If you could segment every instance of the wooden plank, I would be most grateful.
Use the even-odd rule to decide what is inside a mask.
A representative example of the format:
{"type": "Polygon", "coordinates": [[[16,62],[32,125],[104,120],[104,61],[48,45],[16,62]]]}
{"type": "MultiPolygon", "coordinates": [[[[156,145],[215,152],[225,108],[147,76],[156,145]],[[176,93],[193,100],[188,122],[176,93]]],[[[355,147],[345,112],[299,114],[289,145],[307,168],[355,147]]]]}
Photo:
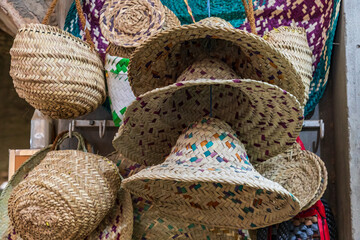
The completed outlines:
{"type": "Polygon", "coordinates": [[[12,176],[22,164],[26,161],[34,154],[40,150],[41,149],[10,149],[9,152],[9,166],[8,179],[10,180],[12,176]]]}

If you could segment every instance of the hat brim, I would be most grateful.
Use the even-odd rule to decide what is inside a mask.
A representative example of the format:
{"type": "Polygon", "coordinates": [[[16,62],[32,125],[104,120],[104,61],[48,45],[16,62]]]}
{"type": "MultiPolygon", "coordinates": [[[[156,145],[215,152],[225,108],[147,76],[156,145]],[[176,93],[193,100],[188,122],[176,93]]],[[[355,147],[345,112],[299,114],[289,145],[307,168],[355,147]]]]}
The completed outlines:
{"type": "Polygon", "coordinates": [[[302,110],[298,101],[294,96],[274,85],[258,81],[245,79],[221,80],[200,79],[192,81],[185,81],[151,91],[137,98],[127,109],[125,113],[124,121],[113,141],[113,146],[126,158],[144,165],[155,165],[163,162],[182,131],[191,123],[209,115],[212,110],[213,117],[221,119],[228,123],[236,132],[246,149],[252,163],[264,161],[284,151],[294,143],[302,127],[303,119],[302,110]],[[210,86],[212,86],[212,109],[210,111],[210,86]]]}
{"type": "Polygon", "coordinates": [[[298,149],[297,152],[288,152],[275,157],[263,163],[258,164],[253,167],[263,176],[273,181],[278,183],[298,198],[302,210],[315,196],[321,184],[321,167],[317,159],[313,155],[312,153],[298,149]]]}
{"type": "Polygon", "coordinates": [[[319,187],[316,192],[314,196],[308,204],[304,207],[303,207],[302,211],[306,210],[313,206],[317,201],[321,199],[326,190],[328,182],[328,173],[324,162],[315,154],[309,151],[305,151],[309,154],[309,156],[313,158],[319,163],[321,170],[321,177],[319,187]]]}
{"type": "Polygon", "coordinates": [[[205,174],[199,169],[192,166],[177,165],[175,166],[169,166],[165,164],[155,166],[145,169],[123,181],[123,187],[135,195],[140,196],[152,201],[158,207],[162,214],[172,216],[190,222],[208,225],[214,227],[222,227],[248,229],[254,229],[271,225],[290,219],[296,215],[300,210],[299,202],[294,196],[278,184],[267,179],[256,173],[234,168],[224,163],[215,166],[205,174]]]}
{"type": "Polygon", "coordinates": [[[211,27],[203,25],[199,23],[185,25],[163,31],[150,38],[138,47],[133,54],[129,66],[129,80],[136,97],[154,89],[163,87],[176,82],[177,78],[185,68],[197,60],[199,53],[204,52],[215,58],[222,59],[233,59],[228,64],[233,67],[236,73],[242,78],[246,78],[253,79],[274,84],[291,93],[298,99],[300,103],[304,103],[304,93],[305,89],[300,75],[286,56],[279,51],[271,44],[259,36],[240,30],[226,26],[218,27],[211,27]],[[229,45],[220,44],[219,48],[209,50],[209,45],[195,41],[204,40],[221,41],[229,45]],[[190,49],[194,49],[194,52],[189,53],[190,49]],[[240,59],[241,54],[245,59],[240,59]]]}

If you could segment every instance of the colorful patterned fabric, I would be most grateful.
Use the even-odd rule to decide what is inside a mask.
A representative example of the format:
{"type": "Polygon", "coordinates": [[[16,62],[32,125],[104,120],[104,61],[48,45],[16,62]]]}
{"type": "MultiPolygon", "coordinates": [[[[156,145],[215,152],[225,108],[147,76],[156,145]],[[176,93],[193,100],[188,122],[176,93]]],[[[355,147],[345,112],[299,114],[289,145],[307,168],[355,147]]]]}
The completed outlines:
{"type": "MultiPolygon", "coordinates": [[[[258,34],[262,36],[266,32],[280,26],[289,26],[293,24],[306,29],[308,41],[313,53],[313,70],[314,68],[313,80],[310,86],[310,96],[305,109],[305,115],[308,115],[316,106],[323,94],[326,87],[331,59],[331,51],[339,12],[340,0],[332,0],[328,1],[324,0],[315,1],[309,0],[298,0],[294,1],[276,0],[255,0],[253,4],[258,34]]],[[[240,1],[218,1],[210,0],[211,16],[217,16],[229,21],[232,25],[241,29],[246,29],[250,31],[250,26],[246,19],[244,7],[240,1]]],[[[171,9],[177,16],[183,24],[191,24],[192,20],[187,10],[187,6],[183,1],[169,0],[162,0],[162,3],[171,9]]],[[[188,2],[196,22],[208,17],[207,1],[195,0],[189,0],[188,2]]]]}
{"type": "Polygon", "coordinates": [[[81,38],[79,24],[79,19],[78,14],[76,8],[75,1],[74,1],[71,6],[67,15],[65,22],[64,30],[70,33],[76,37],[81,38]]]}
{"type": "Polygon", "coordinates": [[[129,60],[128,58],[115,57],[108,54],[106,55],[105,66],[106,76],[108,89],[108,93],[112,115],[115,126],[120,126],[123,120],[125,111],[127,107],[135,98],[130,86],[127,75],[129,60]]]}
{"type": "MultiPolygon", "coordinates": [[[[106,0],[84,0],[83,3],[83,9],[87,22],[86,26],[90,31],[91,36],[94,43],[97,51],[100,55],[103,61],[105,58],[106,50],[109,43],[104,37],[100,30],[99,22],[100,18],[100,12],[106,0]]],[[[70,9],[66,18],[65,25],[64,29],[74,35],[80,37],[84,40],[85,31],[84,33],[83,28],[79,22],[76,7],[74,2],[70,8],[70,9]],[[76,23],[78,24],[78,28],[76,27],[76,23]]]]}

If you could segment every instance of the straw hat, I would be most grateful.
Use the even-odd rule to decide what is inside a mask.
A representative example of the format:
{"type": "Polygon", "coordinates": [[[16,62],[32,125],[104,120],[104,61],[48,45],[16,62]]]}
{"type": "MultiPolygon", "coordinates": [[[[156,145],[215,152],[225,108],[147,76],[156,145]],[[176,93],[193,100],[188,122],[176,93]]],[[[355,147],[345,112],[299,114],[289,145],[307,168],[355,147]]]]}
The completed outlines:
{"type": "Polygon", "coordinates": [[[215,227],[250,229],[260,228],[290,219],[300,211],[298,200],[290,193],[278,184],[263,177],[254,169],[248,159],[244,145],[240,141],[232,128],[223,121],[215,118],[206,118],[193,123],[181,134],[171,152],[163,164],[147,168],[124,180],[122,186],[133,194],[152,201],[165,216],[172,216],[185,221],[197,223],[215,227]]]}
{"type": "MultiPolygon", "coordinates": [[[[79,140],[78,148],[84,151],[73,150],[49,151],[46,155],[42,154],[27,161],[13,177],[9,184],[9,188],[5,189],[1,197],[2,210],[7,206],[8,212],[4,211],[0,214],[4,229],[9,227],[8,214],[15,233],[25,239],[77,239],[86,237],[96,228],[114,205],[116,197],[121,181],[119,173],[115,165],[105,158],[94,154],[86,153],[86,148],[80,135],[73,133],[79,140]]],[[[60,143],[69,136],[65,135],[59,142],[60,143]]],[[[59,144],[53,144],[55,150],[59,144]]]]}
{"type": "Polygon", "coordinates": [[[205,239],[209,240],[213,239],[220,240],[239,240],[248,239],[248,234],[247,230],[243,230],[223,228],[209,227],[205,225],[181,221],[181,220],[162,215],[156,207],[149,201],[137,196],[133,196],[134,216],[134,227],[133,240],[162,239],[205,239]]]}
{"type": "Polygon", "coordinates": [[[165,9],[159,0],[138,1],[134,0],[120,1],[110,0],[105,3],[101,12],[100,21],[100,26],[103,34],[108,41],[118,46],[127,47],[137,47],[145,40],[152,36],[162,29],[165,21],[165,9]]]}
{"type": "Polygon", "coordinates": [[[294,195],[300,202],[300,208],[303,209],[315,196],[321,184],[321,167],[317,155],[307,151],[302,151],[299,144],[295,143],[289,150],[267,161],[254,166],[261,175],[268,179],[278,183],[294,195]]]}
{"type": "Polygon", "coordinates": [[[307,151],[311,156],[313,158],[318,161],[319,164],[321,168],[321,179],[319,188],[318,188],[316,193],[311,201],[304,207],[303,206],[303,210],[306,210],[313,206],[318,200],[320,200],[323,195],[324,194],[327,187],[328,181],[328,175],[326,167],[324,162],[315,154],[308,151],[307,151]]]}
{"type": "Polygon", "coordinates": [[[309,89],[310,83],[312,79],[313,74],[312,65],[312,52],[309,46],[305,29],[300,27],[280,27],[278,28],[266,33],[263,38],[270,43],[287,57],[293,65],[295,69],[300,75],[302,79],[302,82],[305,88],[304,95],[304,100],[303,105],[304,107],[309,97],[309,89]]]}
{"type": "Polygon", "coordinates": [[[125,114],[124,123],[120,128],[113,142],[114,147],[128,159],[146,165],[160,164],[168,154],[178,138],[182,130],[192,122],[196,121],[212,112],[213,116],[225,120],[236,132],[246,149],[252,161],[263,161],[282,152],[292,145],[301,130],[303,118],[300,104],[294,96],[274,85],[249,79],[237,79],[236,73],[226,63],[214,58],[204,58],[190,65],[178,78],[177,83],[158,89],[153,90],[137,98],[127,109],[125,114]],[[209,99],[211,91],[212,100],[209,99]]]}
{"type": "Polygon", "coordinates": [[[210,17],[194,24],[173,28],[159,33],[139,46],[133,54],[129,68],[129,80],[135,95],[138,96],[154,89],[167,86],[176,82],[179,76],[184,70],[188,66],[198,60],[198,55],[204,53],[211,57],[215,57],[224,61],[230,66],[232,66],[237,75],[241,78],[257,80],[274,84],[292,94],[296,97],[300,103],[304,103],[304,92],[305,88],[302,83],[300,75],[296,71],[290,61],[278,50],[274,46],[255,34],[249,33],[245,31],[235,29],[231,24],[222,19],[218,18],[210,17]]]}

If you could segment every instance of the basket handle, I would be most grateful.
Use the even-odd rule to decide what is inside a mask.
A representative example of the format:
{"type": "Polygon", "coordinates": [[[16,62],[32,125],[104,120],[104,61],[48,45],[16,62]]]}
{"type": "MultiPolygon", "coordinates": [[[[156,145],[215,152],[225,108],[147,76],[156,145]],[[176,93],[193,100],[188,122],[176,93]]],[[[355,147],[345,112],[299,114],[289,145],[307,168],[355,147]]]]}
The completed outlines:
{"type": "MultiPolygon", "coordinates": [[[[93,42],[89,31],[86,27],[86,20],[82,9],[80,0],[75,0],[76,6],[81,24],[85,31],[86,41],[90,46],[92,50],[93,49],[94,51],[95,47],[94,42],[93,42]]],[[[53,0],[50,5],[48,10],[44,18],[43,19],[42,24],[46,24],[46,26],[49,22],[50,17],[52,13],[53,13],[58,1],[59,0],[53,0]]]]}
{"type": "Polygon", "coordinates": [[[255,22],[254,12],[252,0],[242,0],[244,7],[247,18],[250,24],[251,33],[257,35],[256,27],[255,22]]]}
{"type": "MultiPolygon", "coordinates": [[[[64,140],[70,138],[69,133],[68,131],[64,131],[58,135],[57,136],[54,141],[51,148],[51,151],[57,150],[59,146],[63,143],[64,140]]],[[[88,152],[85,141],[81,134],[80,134],[76,132],[72,132],[72,135],[75,136],[78,141],[77,150],[81,150],[85,152],[88,152]]]]}
{"type": "MultiPolygon", "coordinates": [[[[252,33],[256,35],[257,35],[254,13],[252,0],[242,0],[247,18],[250,24],[251,32],[252,33]]],[[[187,10],[193,21],[195,24],[195,20],[193,16],[191,8],[189,5],[187,0],[184,0],[185,3],[187,7],[187,10]]],[[[208,6],[209,8],[209,5],[208,6]]]]}

